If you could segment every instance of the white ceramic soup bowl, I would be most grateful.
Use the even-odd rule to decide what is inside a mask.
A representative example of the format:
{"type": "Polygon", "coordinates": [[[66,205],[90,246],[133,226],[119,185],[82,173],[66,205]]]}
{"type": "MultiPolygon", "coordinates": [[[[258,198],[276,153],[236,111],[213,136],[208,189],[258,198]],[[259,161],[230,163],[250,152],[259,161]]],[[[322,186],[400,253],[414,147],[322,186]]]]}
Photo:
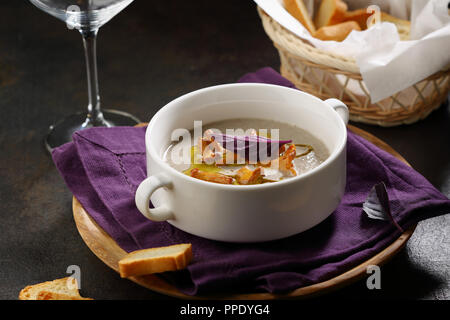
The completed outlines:
{"type": "Polygon", "coordinates": [[[330,215],[337,207],[344,193],[346,177],[346,151],[348,108],[336,98],[323,101],[316,97],[298,90],[274,85],[250,83],[221,85],[206,88],[186,94],[170,102],[156,113],[149,123],[145,137],[146,149],[147,177],[137,189],[135,199],[137,207],[144,216],[153,221],[166,221],[172,225],[191,234],[210,239],[231,242],[259,242],[284,238],[304,231],[318,224],[330,215]],[[170,144],[172,131],[179,128],[193,129],[195,120],[203,120],[203,130],[207,130],[207,124],[216,121],[237,118],[268,119],[295,125],[308,131],[325,144],[330,154],[322,164],[307,173],[277,182],[258,185],[226,185],[213,183],[193,178],[174,169],[163,158],[164,153],[170,144]],[[150,199],[155,208],[149,208],[150,199]]]}

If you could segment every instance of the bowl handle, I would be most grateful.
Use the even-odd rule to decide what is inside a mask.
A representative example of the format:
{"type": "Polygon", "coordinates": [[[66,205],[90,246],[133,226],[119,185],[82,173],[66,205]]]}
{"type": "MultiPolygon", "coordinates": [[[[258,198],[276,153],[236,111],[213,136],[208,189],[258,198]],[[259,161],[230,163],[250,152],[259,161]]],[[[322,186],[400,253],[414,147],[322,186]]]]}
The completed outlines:
{"type": "Polygon", "coordinates": [[[330,99],[325,100],[325,104],[326,103],[334,109],[342,119],[347,126],[349,119],[349,112],[348,108],[344,103],[337,99],[332,98],[330,99]]]}
{"type": "Polygon", "coordinates": [[[156,208],[149,208],[150,198],[153,193],[159,188],[164,187],[169,187],[173,184],[168,177],[164,174],[156,174],[158,175],[151,176],[142,181],[136,191],[135,198],[135,202],[138,209],[145,217],[151,220],[156,221],[163,221],[173,219],[174,215],[172,211],[165,205],[160,206],[156,208]]]}

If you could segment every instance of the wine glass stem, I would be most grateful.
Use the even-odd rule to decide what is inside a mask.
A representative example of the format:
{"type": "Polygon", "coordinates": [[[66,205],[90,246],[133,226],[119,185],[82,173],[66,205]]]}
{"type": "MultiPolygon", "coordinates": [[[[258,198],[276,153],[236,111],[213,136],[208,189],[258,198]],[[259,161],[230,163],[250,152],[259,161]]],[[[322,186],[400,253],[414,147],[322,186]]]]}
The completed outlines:
{"type": "Polygon", "coordinates": [[[85,54],[87,72],[88,94],[89,101],[88,106],[88,111],[86,120],[83,125],[84,127],[99,126],[109,126],[107,122],[104,119],[101,109],[98,80],[96,52],[96,41],[98,29],[93,30],[80,30],[82,35],[85,54]]]}

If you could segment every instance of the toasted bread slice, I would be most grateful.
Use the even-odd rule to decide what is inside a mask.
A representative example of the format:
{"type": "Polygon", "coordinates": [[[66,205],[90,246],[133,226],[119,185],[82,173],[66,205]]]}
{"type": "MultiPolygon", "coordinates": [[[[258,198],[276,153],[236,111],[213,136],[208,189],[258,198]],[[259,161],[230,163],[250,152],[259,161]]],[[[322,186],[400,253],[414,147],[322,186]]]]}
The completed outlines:
{"type": "Polygon", "coordinates": [[[313,22],[311,17],[307,10],[303,0],[284,0],[284,6],[287,11],[295,18],[312,34],[316,31],[316,29],[313,22]]]}
{"type": "Polygon", "coordinates": [[[346,13],[342,21],[343,22],[349,21],[353,21],[357,22],[360,27],[361,30],[365,30],[368,28],[367,23],[367,22],[369,18],[375,12],[367,12],[367,8],[362,8],[364,9],[359,9],[351,11],[346,12],[346,13]]]}
{"type": "Polygon", "coordinates": [[[317,30],[314,36],[319,39],[324,40],[343,41],[353,29],[359,31],[361,30],[358,23],[354,21],[345,22],[329,26],[325,26],[317,30]]]}
{"type": "Polygon", "coordinates": [[[337,24],[343,21],[345,17],[348,8],[346,3],[341,0],[322,0],[317,13],[314,20],[315,27],[318,29],[322,27],[337,24]]]}
{"type": "Polygon", "coordinates": [[[82,298],[79,293],[78,285],[75,278],[69,277],[58,279],[37,284],[28,286],[21,290],[19,294],[19,300],[37,300],[40,293],[44,291],[55,295],[63,295],[72,300],[82,298]]]}
{"type": "Polygon", "coordinates": [[[91,298],[86,298],[79,296],[62,293],[44,290],[39,292],[36,298],[36,300],[94,300],[91,298]]]}
{"type": "Polygon", "coordinates": [[[119,261],[119,271],[122,278],[133,276],[143,275],[168,271],[174,271],[184,269],[191,261],[193,256],[192,253],[192,244],[177,244],[177,245],[139,250],[127,254],[124,258],[119,261]]]}

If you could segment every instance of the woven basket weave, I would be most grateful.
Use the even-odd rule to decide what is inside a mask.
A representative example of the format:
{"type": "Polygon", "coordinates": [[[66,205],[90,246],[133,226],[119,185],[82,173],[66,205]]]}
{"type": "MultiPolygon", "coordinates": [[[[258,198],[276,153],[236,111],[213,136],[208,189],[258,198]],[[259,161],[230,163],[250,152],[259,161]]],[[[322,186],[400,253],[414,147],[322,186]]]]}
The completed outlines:
{"type": "Polygon", "coordinates": [[[336,98],[344,102],[349,108],[351,121],[380,125],[378,126],[395,126],[403,124],[410,124],[425,118],[446,100],[450,86],[450,69],[438,72],[406,89],[376,103],[372,103],[367,89],[363,82],[359,69],[354,59],[338,55],[318,49],[307,43],[283,27],[258,7],[258,12],[261,18],[265,31],[273,42],[279,53],[281,62],[281,74],[292,82],[297,87],[322,99],[336,98]]]}

